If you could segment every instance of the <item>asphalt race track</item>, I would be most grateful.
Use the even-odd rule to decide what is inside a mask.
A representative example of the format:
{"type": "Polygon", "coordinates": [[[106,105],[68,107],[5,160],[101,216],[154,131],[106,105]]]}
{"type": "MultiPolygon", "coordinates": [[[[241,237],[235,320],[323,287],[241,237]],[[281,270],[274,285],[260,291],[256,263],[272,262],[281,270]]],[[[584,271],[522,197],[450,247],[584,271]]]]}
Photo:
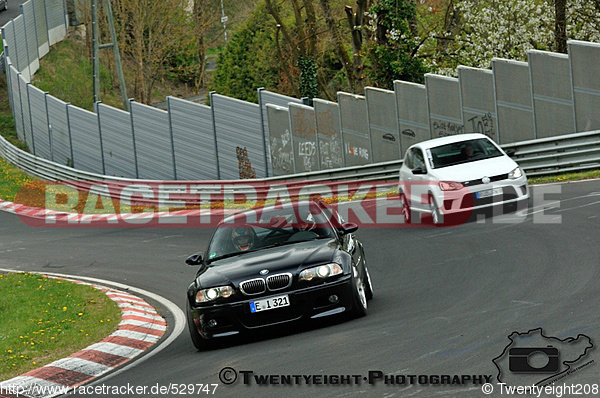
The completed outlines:
{"type": "MultiPolygon", "coordinates": [[[[484,396],[480,386],[470,382],[449,385],[408,383],[408,375],[492,375],[495,396],[501,396],[496,379],[498,370],[492,360],[502,354],[511,333],[543,327],[543,334],[561,339],[586,335],[596,345],[600,344],[599,316],[600,294],[600,180],[584,182],[535,187],[529,214],[523,219],[514,214],[450,228],[382,229],[360,229],[356,234],[364,243],[375,291],[367,316],[358,320],[330,322],[302,329],[290,328],[235,340],[210,352],[197,352],[193,347],[186,330],[161,352],[122,372],[96,382],[98,386],[153,386],[219,384],[214,395],[243,397],[286,396],[352,397],[357,396],[484,396]],[[300,385],[259,386],[253,376],[245,386],[243,370],[259,375],[360,375],[360,384],[332,385],[309,385],[300,378],[300,385]],[[238,380],[229,386],[219,381],[219,373],[228,366],[238,372],[238,380]],[[371,371],[379,371],[388,376],[388,383],[405,380],[404,384],[385,384],[383,379],[372,385],[363,379],[371,371]],[[543,204],[540,199],[542,190],[553,192],[545,195],[543,204]]],[[[188,254],[204,249],[212,231],[205,229],[43,229],[28,227],[16,216],[0,212],[0,268],[58,273],[106,279],[144,289],[162,296],[185,308],[185,291],[196,270],[183,263],[188,254]]],[[[598,349],[588,351],[583,362],[595,361],[559,381],[566,384],[599,383],[598,349]]],[[[175,394],[149,394],[128,396],[175,396],[175,394]]],[[[229,380],[234,374],[227,371],[221,374],[229,380]]],[[[192,396],[213,395],[196,391],[192,396]]],[[[172,324],[174,317],[164,314],[172,324]]]]}

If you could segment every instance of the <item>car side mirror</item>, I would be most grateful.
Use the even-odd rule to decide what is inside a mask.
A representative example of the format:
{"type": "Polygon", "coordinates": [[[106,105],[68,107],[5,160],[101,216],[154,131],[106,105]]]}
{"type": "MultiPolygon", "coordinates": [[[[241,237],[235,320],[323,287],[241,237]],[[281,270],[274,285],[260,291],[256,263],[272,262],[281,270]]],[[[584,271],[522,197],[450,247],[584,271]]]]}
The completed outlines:
{"type": "Polygon", "coordinates": [[[506,151],[506,153],[509,157],[513,157],[516,153],[516,150],[514,149],[510,149],[506,151]]]}
{"type": "Polygon", "coordinates": [[[348,223],[343,223],[340,229],[341,234],[344,235],[352,233],[358,230],[358,228],[359,228],[357,224],[348,222],[348,223]]]}
{"type": "Polygon", "coordinates": [[[419,167],[412,170],[412,173],[415,175],[422,175],[427,174],[427,171],[422,168],[419,167]]]}
{"type": "Polygon", "coordinates": [[[188,257],[185,261],[187,265],[194,266],[199,265],[203,263],[203,259],[201,254],[199,252],[188,257]]]}

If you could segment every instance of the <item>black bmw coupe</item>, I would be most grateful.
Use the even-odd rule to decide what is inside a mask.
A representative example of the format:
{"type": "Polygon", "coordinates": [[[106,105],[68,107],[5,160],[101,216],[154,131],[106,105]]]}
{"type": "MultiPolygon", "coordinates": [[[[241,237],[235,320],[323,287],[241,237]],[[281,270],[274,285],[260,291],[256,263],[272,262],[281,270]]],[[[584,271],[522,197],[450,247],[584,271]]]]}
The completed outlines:
{"type": "Polygon", "coordinates": [[[189,330],[193,344],[199,350],[209,349],[213,339],[233,335],[254,329],[288,322],[303,321],[345,313],[358,318],[367,314],[367,302],[374,295],[362,245],[353,234],[358,228],[357,224],[345,223],[336,211],[323,202],[319,201],[295,202],[241,212],[223,220],[217,227],[206,252],[190,256],[186,261],[189,265],[200,266],[195,279],[187,289],[187,317],[189,330]]]}

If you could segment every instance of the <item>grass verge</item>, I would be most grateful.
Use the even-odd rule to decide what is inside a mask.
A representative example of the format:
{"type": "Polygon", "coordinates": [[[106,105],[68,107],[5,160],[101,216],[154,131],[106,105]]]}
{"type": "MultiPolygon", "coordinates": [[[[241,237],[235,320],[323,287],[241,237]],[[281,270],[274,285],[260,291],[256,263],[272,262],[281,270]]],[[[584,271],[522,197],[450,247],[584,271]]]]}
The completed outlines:
{"type": "Polygon", "coordinates": [[[22,187],[29,183],[36,180],[36,179],[24,173],[14,166],[2,158],[0,158],[0,199],[14,202],[17,194],[22,187]]]}
{"type": "MultiPolygon", "coordinates": [[[[40,67],[34,76],[32,83],[42,91],[46,91],[55,97],[89,111],[93,111],[93,92],[92,65],[84,43],[69,37],[55,45],[49,53],[40,60],[40,67]]],[[[104,104],[123,109],[120,96],[111,83],[109,71],[101,64],[100,73],[100,93],[104,104]]]]}
{"type": "Polygon", "coordinates": [[[0,275],[0,312],[4,321],[0,336],[0,380],[6,380],[59,359],[63,358],[104,338],[116,328],[121,317],[121,311],[115,302],[111,300],[101,291],[87,285],[80,285],[72,282],[45,277],[35,274],[12,273],[0,275]]]}
{"type": "Polygon", "coordinates": [[[570,181],[574,181],[600,178],[600,170],[592,170],[593,171],[567,173],[552,176],[548,176],[531,178],[528,180],[530,185],[539,184],[543,184],[548,183],[570,181]]]}

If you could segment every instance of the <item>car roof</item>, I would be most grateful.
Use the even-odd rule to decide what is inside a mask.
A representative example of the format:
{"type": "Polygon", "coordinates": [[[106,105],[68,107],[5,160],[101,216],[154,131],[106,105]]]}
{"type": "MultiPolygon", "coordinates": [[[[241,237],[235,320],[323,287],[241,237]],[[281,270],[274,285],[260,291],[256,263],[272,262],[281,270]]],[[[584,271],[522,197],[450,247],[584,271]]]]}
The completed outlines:
{"type": "Polygon", "coordinates": [[[476,133],[469,133],[465,134],[460,134],[432,139],[425,141],[420,142],[412,146],[414,147],[418,147],[422,149],[428,149],[439,146],[449,144],[476,139],[487,138],[484,134],[476,133]]]}

